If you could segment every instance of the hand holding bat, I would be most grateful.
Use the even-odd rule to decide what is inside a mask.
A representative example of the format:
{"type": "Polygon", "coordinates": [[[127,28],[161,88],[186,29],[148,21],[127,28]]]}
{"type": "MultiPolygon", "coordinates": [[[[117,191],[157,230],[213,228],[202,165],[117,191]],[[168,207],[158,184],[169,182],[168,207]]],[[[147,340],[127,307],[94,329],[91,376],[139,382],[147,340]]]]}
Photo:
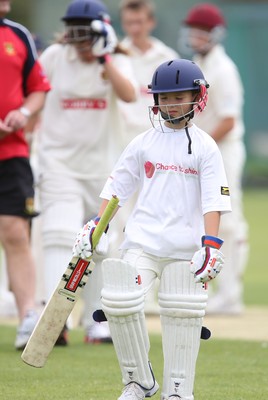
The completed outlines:
{"type": "MultiPolygon", "coordinates": [[[[93,270],[94,264],[91,259],[92,257],[92,250],[91,255],[85,260],[76,256],[72,258],[58,285],[55,290],[42,313],[32,334],[21,356],[22,360],[29,365],[36,367],[43,367],[61,331],[74,306],[87,282],[89,276],[93,270]]],[[[118,204],[119,200],[115,195],[109,202],[103,214],[91,235],[92,249],[95,249],[102,235],[110,221],[118,204]]]]}
{"type": "MultiPolygon", "coordinates": [[[[87,222],[82,229],[78,232],[73,248],[73,257],[79,257],[86,260],[92,256],[93,250],[93,235],[94,231],[100,220],[97,216],[95,219],[87,222]]],[[[96,253],[103,256],[107,255],[109,246],[109,242],[107,234],[108,226],[105,230],[95,248],[96,253]]]]}

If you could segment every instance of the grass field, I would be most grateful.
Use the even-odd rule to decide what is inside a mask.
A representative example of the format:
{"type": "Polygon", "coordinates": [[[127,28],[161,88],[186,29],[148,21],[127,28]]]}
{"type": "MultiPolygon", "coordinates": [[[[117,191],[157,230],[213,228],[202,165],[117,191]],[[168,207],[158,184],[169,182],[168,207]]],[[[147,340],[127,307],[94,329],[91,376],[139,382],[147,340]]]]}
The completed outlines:
{"type": "MultiPolygon", "coordinates": [[[[118,398],[122,388],[119,370],[112,344],[96,346],[82,344],[83,333],[80,329],[70,332],[71,345],[67,348],[55,348],[52,353],[45,367],[41,369],[35,369],[24,364],[20,359],[20,353],[14,351],[13,344],[10,339],[14,333],[14,328],[8,327],[1,327],[1,342],[0,361],[1,365],[0,384],[0,398],[5,400],[114,400],[118,398]]],[[[267,374],[268,370],[268,343],[219,340],[214,339],[207,342],[202,341],[196,372],[195,400],[264,400],[268,392],[267,374]]],[[[159,335],[151,335],[151,358],[156,378],[161,385],[162,379],[162,362],[161,343],[159,335]]],[[[152,398],[159,399],[161,396],[157,395],[152,398]]]]}
{"type": "Polygon", "coordinates": [[[245,299],[246,305],[264,305],[268,306],[268,298],[267,294],[268,286],[268,266],[266,254],[266,247],[268,219],[268,189],[245,189],[244,200],[245,214],[249,224],[249,240],[250,246],[249,261],[244,280],[245,299]]]}
{"type": "MultiPolygon", "coordinates": [[[[35,369],[24,364],[20,358],[20,352],[15,351],[13,345],[15,334],[15,326],[0,326],[0,399],[7,400],[116,400],[121,392],[120,372],[112,345],[91,346],[83,344],[83,332],[80,328],[70,332],[70,345],[66,348],[55,348],[50,356],[46,366],[41,369],[35,369]]],[[[263,342],[252,341],[222,340],[213,338],[208,341],[202,341],[197,365],[195,389],[195,400],[264,400],[268,394],[268,339],[263,342]]],[[[268,202],[268,190],[259,190],[247,189],[245,193],[245,211],[250,227],[250,257],[245,276],[245,300],[247,305],[268,306],[268,273],[266,251],[266,228],[268,224],[267,206],[268,202]]],[[[161,339],[159,335],[151,335],[151,359],[157,381],[161,384],[162,364],[161,339]]],[[[159,399],[161,395],[157,394],[152,398],[159,399]]],[[[268,320],[262,322],[268,325],[268,320]]]]}

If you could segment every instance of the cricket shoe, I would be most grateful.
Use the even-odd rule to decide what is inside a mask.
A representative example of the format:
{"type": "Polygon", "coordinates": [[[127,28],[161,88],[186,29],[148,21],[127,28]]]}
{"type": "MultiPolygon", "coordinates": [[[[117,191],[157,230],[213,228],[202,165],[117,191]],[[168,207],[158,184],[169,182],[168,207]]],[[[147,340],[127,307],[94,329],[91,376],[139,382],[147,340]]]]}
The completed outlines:
{"type": "Polygon", "coordinates": [[[107,320],[106,322],[100,322],[102,323],[97,322],[93,322],[92,324],[87,327],[86,331],[85,340],[84,338],[85,343],[99,344],[102,343],[112,343],[112,340],[109,327],[107,320]]]}
{"type": "Polygon", "coordinates": [[[118,399],[119,400],[142,400],[146,398],[151,397],[158,391],[159,387],[158,383],[156,381],[152,389],[148,390],[144,390],[139,384],[135,382],[132,382],[125,386],[121,395],[118,399]]]}
{"type": "Polygon", "coordinates": [[[17,333],[15,341],[15,348],[18,350],[23,350],[25,347],[32,333],[39,318],[37,312],[33,310],[29,310],[25,316],[17,330],[17,333]]]}

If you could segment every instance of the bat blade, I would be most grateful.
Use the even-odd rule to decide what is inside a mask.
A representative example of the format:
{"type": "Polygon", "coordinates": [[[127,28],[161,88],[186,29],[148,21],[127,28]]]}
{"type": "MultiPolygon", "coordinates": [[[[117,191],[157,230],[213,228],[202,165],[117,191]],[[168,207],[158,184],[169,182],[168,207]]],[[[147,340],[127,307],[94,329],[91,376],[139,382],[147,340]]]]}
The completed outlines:
{"type": "MultiPolygon", "coordinates": [[[[87,260],[75,257],[73,257],[68,266],[55,290],[51,296],[38,321],[21,356],[22,360],[29,365],[38,368],[43,367],[59,336],[82,291],[86,284],[89,276],[94,268],[94,263],[91,258],[87,260]]],[[[93,238],[94,247],[96,246],[102,234],[106,228],[118,204],[119,200],[115,195],[109,202],[100,220],[93,233],[93,238]]]]}
{"type": "Polygon", "coordinates": [[[44,366],[47,359],[54,346],[56,341],[64,326],[68,317],[72,311],[79,296],[88,279],[89,274],[92,272],[94,265],[93,261],[87,261],[74,257],[71,261],[56,289],[50,298],[40,317],[38,322],[21,356],[22,360],[31,366],[39,368],[44,366]]]}

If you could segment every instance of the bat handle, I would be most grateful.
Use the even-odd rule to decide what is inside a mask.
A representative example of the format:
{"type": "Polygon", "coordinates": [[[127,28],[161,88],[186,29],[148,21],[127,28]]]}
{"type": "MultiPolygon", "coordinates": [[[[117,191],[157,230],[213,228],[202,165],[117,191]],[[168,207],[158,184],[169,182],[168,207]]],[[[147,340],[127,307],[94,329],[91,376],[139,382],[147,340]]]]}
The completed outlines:
{"type": "Polygon", "coordinates": [[[97,225],[93,233],[92,237],[93,249],[95,248],[99,241],[103,233],[106,229],[114,212],[117,207],[119,202],[119,198],[117,196],[113,195],[113,196],[109,201],[97,225]]]}

